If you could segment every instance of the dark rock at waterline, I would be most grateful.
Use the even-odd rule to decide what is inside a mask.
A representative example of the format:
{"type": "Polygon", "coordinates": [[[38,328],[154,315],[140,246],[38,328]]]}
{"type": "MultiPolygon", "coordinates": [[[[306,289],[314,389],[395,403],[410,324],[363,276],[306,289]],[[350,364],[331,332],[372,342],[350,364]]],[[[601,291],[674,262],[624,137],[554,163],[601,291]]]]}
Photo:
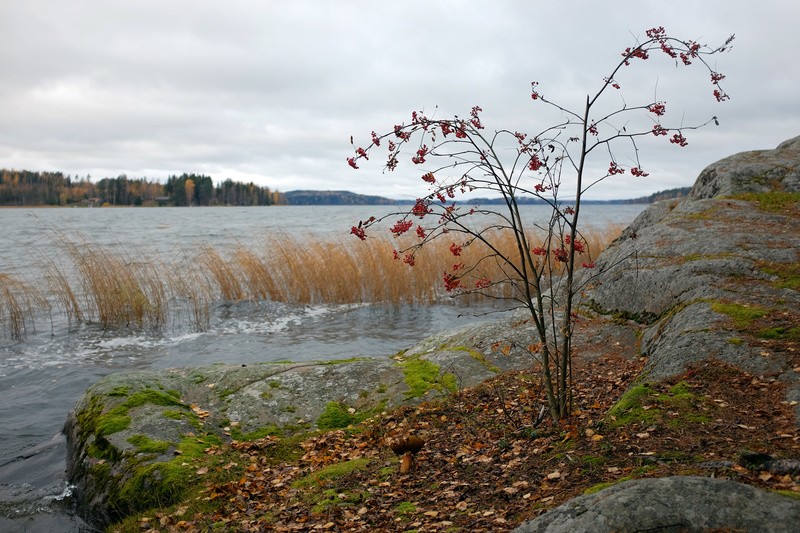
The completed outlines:
{"type": "Polygon", "coordinates": [[[743,531],[796,532],[800,523],[800,500],[765,491],[729,480],[700,477],[667,477],[626,481],[594,493],[577,497],[529,522],[520,525],[513,533],[607,533],[623,531],[695,532],[710,531],[743,531]]]}

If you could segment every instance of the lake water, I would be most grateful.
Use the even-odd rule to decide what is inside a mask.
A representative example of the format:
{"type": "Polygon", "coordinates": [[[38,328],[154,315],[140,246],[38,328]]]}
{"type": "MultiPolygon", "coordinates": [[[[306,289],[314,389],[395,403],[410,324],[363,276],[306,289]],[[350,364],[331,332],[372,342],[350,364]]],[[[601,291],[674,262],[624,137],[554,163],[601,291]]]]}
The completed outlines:
{"type": "MultiPolygon", "coordinates": [[[[272,302],[215,306],[209,329],[200,332],[184,327],[170,327],[158,333],[120,329],[109,331],[92,324],[68,327],[65,317],[56,315],[36,320],[36,332],[30,332],[20,341],[0,336],[0,532],[27,531],[69,532],[94,531],[74,515],[69,486],[65,478],[65,439],[60,432],[68,412],[87,387],[108,373],[126,370],[202,365],[220,362],[236,364],[283,360],[318,360],[361,356],[386,357],[437,331],[473,321],[480,310],[449,305],[403,308],[364,305],[294,306],[272,302]],[[385,324],[403,321],[404,328],[386,328],[385,324]]],[[[221,250],[233,244],[254,243],[265,235],[282,234],[333,240],[348,238],[349,228],[362,219],[390,211],[386,206],[308,207],[275,206],[247,208],[0,209],[0,273],[35,280],[41,276],[32,266],[54,253],[55,234],[80,234],[89,241],[109,249],[142,250],[164,255],[207,244],[221,250]]],[[[595,226],[630,223],[645,205],[585,205],[582,218],[595,226]]],[[[549,213],[537,205],[523,207],[528,220],[541,220],[549,213]]]]}

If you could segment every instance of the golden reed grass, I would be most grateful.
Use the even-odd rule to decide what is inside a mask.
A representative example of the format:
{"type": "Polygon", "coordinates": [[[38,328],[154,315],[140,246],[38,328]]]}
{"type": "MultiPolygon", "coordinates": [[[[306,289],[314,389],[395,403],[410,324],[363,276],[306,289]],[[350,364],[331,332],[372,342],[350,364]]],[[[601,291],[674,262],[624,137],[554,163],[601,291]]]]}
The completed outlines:
{"type": "MultiPolygon", "coordinates": [[[[160,328],[168,322],[186,315],[196,329],[205,329],[210,322],[213,305],[220,302],[273,301],[295,304],[333,304],[374,303],[394,305],[443,303],[455,296],[444,289],[443,274],[452,270],[454,264],[476,265],[471,273],[474,277],[495,280],[508,278],[507,267],[488,255],[487,249],[478,243],[464,247],[460,257],[453,256],[449,246],[461,236],[454,233],[452,239],[440,238],[418,250],[414,267],[393,258],[392,250],[414,242],[411,236],[399,240],[389,237],[376,237],[361,241],[349,235],[336,240],[321,240],[315,237],[266,236],[254,245],[238,245],[226,254],[211,246],[204,246],[192,255],[187,252],[169,260],[137,250],[114,251],[86,241],[72,241],[62,236],[59,245],[71,264],[66,267],[53,259],[41,264],[54,305],[61,308],[70,322],[96,322],[105,327],[160,328]]],[[[23,334],[35,311],[48,308],[47,298],[20,280],[0,273],[0,322],[14,337],[23,334]]],[[[621,232],[623,226],[609,226],[601,229],[588,229],[582,236],[588,252],[579,258],[579,263],[595,257],[621,232]]],[[[455,302],[466,305],[492,298],[512,297],[510,283],[500,283],[484,291],[454,298],[455,302]]],[[[504,255],[513,257],[516,244],[511,237],[497,234],[491,240],[504,255]]],[[[543,240],[544,234],[534,234],[534,239],[543,240]]]]}
{"type": "Polygon", "coordinates": [[[13,339],[21,339],[28,330],[33,327],[34,315],[41,311],[49,309],[49,303],[42,293],[19,278],[5,274],[0,273],[0,324],[13,339]]]}

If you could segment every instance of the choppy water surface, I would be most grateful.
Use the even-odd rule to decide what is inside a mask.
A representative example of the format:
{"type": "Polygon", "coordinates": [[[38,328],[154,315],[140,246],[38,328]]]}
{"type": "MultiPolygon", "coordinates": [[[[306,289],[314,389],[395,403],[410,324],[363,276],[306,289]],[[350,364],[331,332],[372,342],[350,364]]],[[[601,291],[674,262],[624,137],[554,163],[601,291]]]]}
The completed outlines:
{"type": "MultiPolygon", "coordinates": [[[[68,326],[63,317],[55,316],[36,321],[37,332],[31,332],[21,341],[0,337],[0,531],[93,531],[73,514],[70,488],[64,478],[65,442],[61,430],[68,412],[86,388],[106,374],[120,370],[196,366],[220,362],[237,364],[284,360],[319,360],[361,356],[386,357],[435,332],[479,319],[486,310],[450,306],[389,308],[366,305],[328,306],[295,306],[266,302],[216,306],[208,330],[199,332],[177,324],[157,334],[124,329],[106,331],[94,325],[68,326]]],[[[0,209],[0,273],[29,276],[32,263],[52,253],[55,234],[78,235],[104,247],[134,250],[143,247],[164,254],[205,244],[220,248],[236,243],[247,244],[272,233],[325,238],[346,237],[352,224],[388,208],[355,207],[166,208],[66,209],[0,209]]],[[[596,225],[631,222],[644,206],[588,206],[584,207],[585,219],[596,225]]],[[[546,212],[529,207],[530,217],[545,216],[546,212]]]]}

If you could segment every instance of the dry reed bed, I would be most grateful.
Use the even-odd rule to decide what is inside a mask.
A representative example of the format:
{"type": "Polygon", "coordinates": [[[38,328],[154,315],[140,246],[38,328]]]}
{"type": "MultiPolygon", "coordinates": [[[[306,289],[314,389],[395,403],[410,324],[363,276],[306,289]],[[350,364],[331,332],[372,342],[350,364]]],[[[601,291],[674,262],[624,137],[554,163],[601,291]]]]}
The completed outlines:
{"type": "Polygon", "coordinates": [[[49,303],[42,293],[36,290],[32,286],[16,277],[0,273],[0,325],[12,338],[19,339],[33,327],[35,313],[49,309],[49,303]]]}
{"type": "MultiPolygon", "coordinates": [[[[128,327],[140,329],[159,329],[170,321],[188,319],[194,328],[202,330],[208,327],[213,306],[218,302],[274,301],[292,304],[343,304],[367,302],[392,305],[440,303],[454,296],[444,290],[443,273],[452,271],[453,264],[478,265],[472,274],[477,278],[502,279],[506,277],[499,262],[492,259],[478,261],[487,256],[487,250],[476,243],[465,248],[457,258],[450,250],[452,240],[440,239],[418,250],[414,267],[393,258],[392,250],[414,241],[388,238],[321,240],[312,236],[298,237],[267,236],[252,246],[238,245],[227,255],[208,245],[193,254],[184,253],[172,258],[147,254],[140,250],[111,251],[92,242],[70,240],[60,235],[57,248],[62,252],[58,257],[36,260],[47,286],[37,288],[33,283],[0,273],[0,328],[13,338],[21,338],[33,325],[33,315],[58,309],[70,323],[95,322],[107,328],[128,327]]],[[[621,233],[621,226],[610,226],[599,230],[591,228],[583,235],[589,252],[581,258],[594,257],[621,233]]],[[[490,298],[511,297],[509,284],[497,284],[482,293],[465,294],[455,300],[466,305],[490,298]]],[[[493,243],[510,256],[515,246],[511,238],[495,235],[493,243]]]]}

